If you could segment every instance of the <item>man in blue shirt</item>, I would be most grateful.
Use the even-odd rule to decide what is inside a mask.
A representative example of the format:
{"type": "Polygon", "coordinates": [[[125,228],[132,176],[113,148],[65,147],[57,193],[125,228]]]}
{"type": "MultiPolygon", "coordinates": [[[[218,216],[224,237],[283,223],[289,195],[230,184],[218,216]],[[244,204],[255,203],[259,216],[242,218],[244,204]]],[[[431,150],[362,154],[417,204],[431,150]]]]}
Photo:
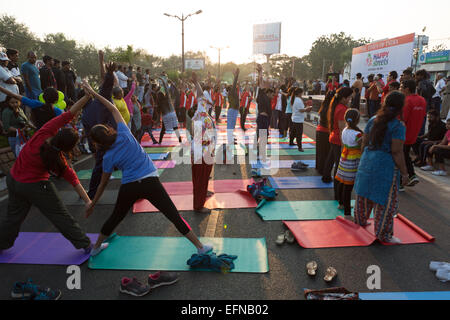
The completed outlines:
{"type": "Polygon", "coordinates": [[[21,72],[25,82],[25,91],[26,97],[31,98],[29,99],[37,100],[39,95],[42,91],[40,81],[38,68],[35,66],[36,60],[36,55],[34,52],[30,51],[27,56],[28,57],[28,61],[22,64],[21,68],[21,72]]]}

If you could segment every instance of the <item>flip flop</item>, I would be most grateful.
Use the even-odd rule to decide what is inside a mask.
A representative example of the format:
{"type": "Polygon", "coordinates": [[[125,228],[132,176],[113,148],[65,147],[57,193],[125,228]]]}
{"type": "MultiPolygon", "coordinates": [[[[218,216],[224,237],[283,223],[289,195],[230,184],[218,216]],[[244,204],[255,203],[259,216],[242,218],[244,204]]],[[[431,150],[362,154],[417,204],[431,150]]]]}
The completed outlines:
{"type": "Polygon", "coordinates": [[[284,244],[285,239],[285,235],[283,234],[279,235],[278,236],[276,242],[277,245],[281,245],[284,244]]]}
{"type": "Polygon", "coordinates": [[[288,243],[293,244],[295,242],[295,238],[291,232],[290,230],[286,230],[284,234],[285,239],[288,243]]]}
{"type": "Polygon", "coordinates": [[[333,267],[328,267],[326,271],[325,278],[324,276],[324,281],[329,282],[331,282],[337,275],[337,270],[333,267]]]}
{"type": "Polygon", "coordinates": [[[312,262],[307,263],[306,267],[307,269],[307,274],[311,276],[315,276],[318,266],[316,261],[310,261],[312,262]]]}

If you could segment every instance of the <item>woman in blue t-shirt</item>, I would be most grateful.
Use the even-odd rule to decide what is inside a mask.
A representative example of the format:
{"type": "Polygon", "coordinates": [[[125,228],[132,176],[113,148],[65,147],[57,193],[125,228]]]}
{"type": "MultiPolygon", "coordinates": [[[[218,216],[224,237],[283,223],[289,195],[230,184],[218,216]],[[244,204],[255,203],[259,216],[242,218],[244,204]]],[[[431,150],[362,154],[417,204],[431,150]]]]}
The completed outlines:
{"type": "Polygon", "coordinates": [[[158,178],[157,171],[150,158],[132,134],[117,108],[109,101],[95,92],[85,81],[83,87],[105,105],[112,114],[117,124],[117,131],[104,125],[96,125],[91,129],[90,134],[92,141],[106,150],[103,160],[103,172],[100,184],[91,205],[85,210],[88,218],[92,213],[95,205],[102,195],[115,167],[122,171],[122,182],[113,213],[103,226],[98,239],[91,253],[94,257],[108,245],[102,243],[112,234],[114,230],[124,218],[129,210],[138,199],[146,199],[165,215],[186,238],[194,244],[200,255],[212,251],[212,246],[202,244],[186,222],[181,216],[158,178]]]}
{"type": "Polygon", "coordinates": [[[403,147],[406,130],[404,124],[397,119],[402,113],[405,97],[402,93],[395,91],[387,95],[384,104],[375,117],[370,119],[365,129],[362,145],[363,152],[356,176],[355,189],[357,195],[355,213],[355,222],[362,226],[367,225],[367,220],[370,216],[373,208],[374,214],[374,227],[377,238],[383,242],[400,243],[399,239],[393,236],[393,223],[394,217],[398,212],[398,201],[399,173],[401,173],[402,181],[406,183],[409,179],[404,158],[403,147]]]}

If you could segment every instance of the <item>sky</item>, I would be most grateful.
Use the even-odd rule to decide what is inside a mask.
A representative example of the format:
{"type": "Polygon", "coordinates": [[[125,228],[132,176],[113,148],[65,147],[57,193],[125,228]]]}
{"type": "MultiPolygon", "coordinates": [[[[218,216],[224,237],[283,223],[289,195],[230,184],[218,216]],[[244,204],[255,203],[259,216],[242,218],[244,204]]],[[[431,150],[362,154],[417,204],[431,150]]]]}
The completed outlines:
{"type": "Polygon", "coordinates": [[[76,1],[58,0],[0,0],[0,15],[7,14],[16,17],[18,21],[27,25],[33,33],[42,38],[45,34],[62,32],[69,37],[85,44],[92,43],[98,48],[109,47],[113,48],[130,44],[157,56],[169,56],[173,54],[181,54],[181,22],[174,18],[166,17],[164,13],[181,16],[202,10],[202,14],[190,16],[185,22],[185,51],[204,51],[215,64],[218,60],[218,50],[209,47],[230,47],[221,51],[221,63],[232,61],[238,63],[252,62],[254,58],[252,54],[253,24],[281,22],[281,53],[299,57],[308,54],[313,42],[320,36],[343,31],[356,39],[364,37],[376,40],[395,37],[411,33],[420,33],[425,26],[427,27],[425,34],[429,36],[431,46],[443,43],[450,49],[450,20],[448,16],[450,9],[450,0],[419,1],[413,0],[343,1],[327,0],[313,1],[295,0],[259,1],[249,0],[188,0],[136,0],[132,1],[116,0],[80,0],[76,1]]]}

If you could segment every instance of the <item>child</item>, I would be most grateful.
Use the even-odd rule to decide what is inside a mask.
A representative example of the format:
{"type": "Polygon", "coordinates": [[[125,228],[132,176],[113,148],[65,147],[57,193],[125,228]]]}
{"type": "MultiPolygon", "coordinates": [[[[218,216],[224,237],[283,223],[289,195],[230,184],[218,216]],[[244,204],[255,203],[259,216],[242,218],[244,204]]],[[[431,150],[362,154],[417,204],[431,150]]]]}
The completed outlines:
{"type": "Polygon", "coordinates": [[[296,137],[298,150],[301,152],[304,152],[304,149],[302,147],[303,125],[304,120],[306,112],[311,112],[313,106],[305,107],[302,99],[303,89],[297,87],[292,93],[291,99],[292,113],[292,125],[293,133],[290,137],[290,145],[293,145],[293,141],[294,137],[296,137]]]}
{"type": "Polygon", "coordinates": [[[345,114],[346,127],[342,132],[342,137],[343,149],[340,160],[336,176],[337,184],[336,184],[339,203],[339,208],[340,210],[344,209],[344,217],[350,220],[352,219],[351,212],[351,196],[361,155],[361,145],[363,133],[357,126],[360,119],[360,112],[356,109],[348,109],[345,114]]]}
{"type": "Polygon", "coordinates": [[[153,142],[153,144],[157,144],[158,142],[154,137],[152,133],[152,129],[153,125],[152,115],[150,113],[150,108],[145,106],[142,110],[141,121],[141,128],[140,135],[138,138],[138,142],[141,142],[142,138],[146,131],[147,132],[148,132],[153,142]]]}
{"type": "Polygon", "coordinates": [[[439,167],[439,170],[431,172],[433,175],[440,176],[446,176],[447,174],[445,167],[444,159],[450,159],[450,117],[446,122],[447,131],[444,137],[440,143],[432,146],[428,151],[428,155],[427,160],[429,165],[420,169],[427,171],[431,171],[434,169],[432,161],[434,154],[436,163],[439,167]]]}

